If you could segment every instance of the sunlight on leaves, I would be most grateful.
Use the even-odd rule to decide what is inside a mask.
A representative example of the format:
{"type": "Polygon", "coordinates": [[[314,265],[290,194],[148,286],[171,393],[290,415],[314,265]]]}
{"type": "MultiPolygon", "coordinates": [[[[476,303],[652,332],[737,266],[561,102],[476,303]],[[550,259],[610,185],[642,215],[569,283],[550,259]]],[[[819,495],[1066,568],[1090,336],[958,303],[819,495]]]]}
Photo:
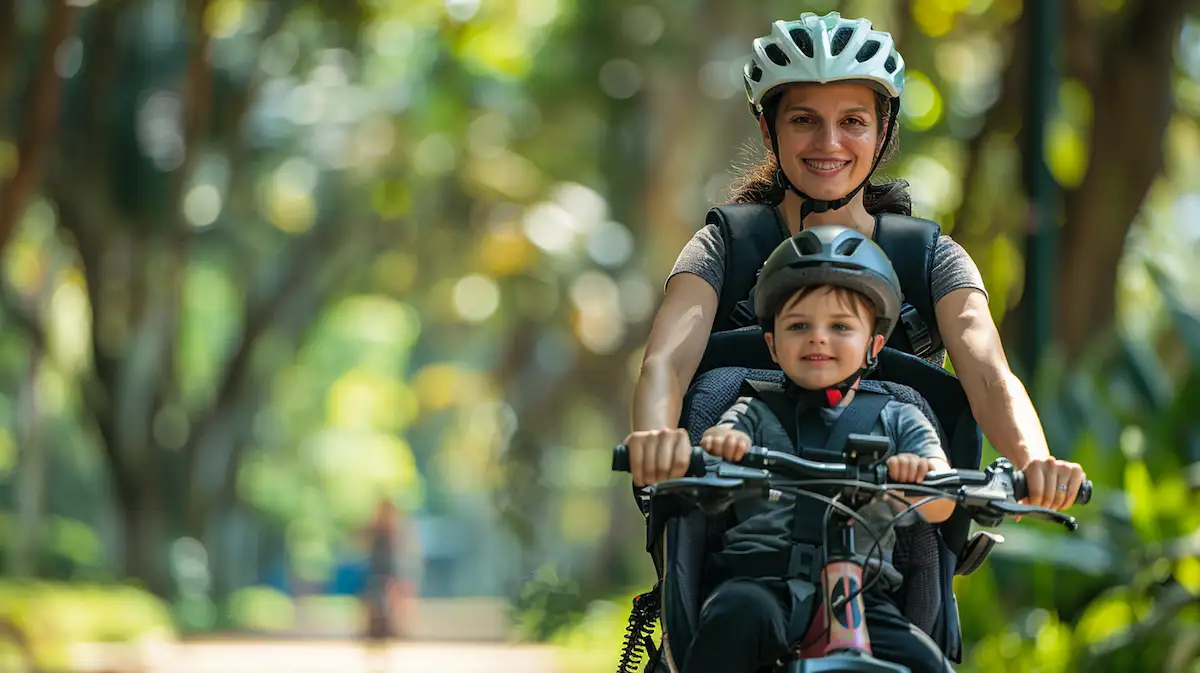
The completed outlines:
{"type": "Polygon", "coordinates": [[[91,310],[82,275],[75,269],[68,269],[60,273],[57,286],[52,295],[49,310],[50,316],[46,328],[50,349],[58,365],[68,372],[75,373],[83,371],[90,359],[91,310]]]}
{"type": "Polygon", "coordinates": [[[1145,462],[1138,460],[1130,460],[1126,466],[1124,480],[1125,491],[1129,500],[1132,521],[1142,538],[1148,540],[1157,540],[1161,538],[1157,523],[1156,491],[1145,462]]]}
{"type": "Polygon", "coordinates": [[[1115,589],[1090,603],[1080,617],[1076,628],[1076,632],[1081,642],[1086,645],[1093,645],[1110,638],[1128,627],[1137,620],[1131,605],[1132,595],[1128,589],[1115,589]]]}
{"type": "Polygon", "coordinates": [[[1055,119],[1049,123],[1047,130],[1047,140],[1045,156],[1047,165],[1054,179],[1061,185],[1068,188],[1074,188],[1081,184],[1086,174],[1089,150],[1086,139],[1078,128],[1061,119],[1055,119]]]}
{"type": "Polygon", "coordinates": [[[413,377],[412,386],[417,395],[423,411],[432,412],[443,410],[458,405],[464,406],[481,400],[488,396],[487,390],[491,388],[486,375],[451,363],[435,363],[424,367],[413,377]]]}
{"type": "Polygon", "coordinates": [[[926,74],[912,68],[906,74],[905,93],[901,102],[902,118],[907,125],[918,131],[930,129],[941,119],[943,110],[943,102],[941,94],[926,74]]]}

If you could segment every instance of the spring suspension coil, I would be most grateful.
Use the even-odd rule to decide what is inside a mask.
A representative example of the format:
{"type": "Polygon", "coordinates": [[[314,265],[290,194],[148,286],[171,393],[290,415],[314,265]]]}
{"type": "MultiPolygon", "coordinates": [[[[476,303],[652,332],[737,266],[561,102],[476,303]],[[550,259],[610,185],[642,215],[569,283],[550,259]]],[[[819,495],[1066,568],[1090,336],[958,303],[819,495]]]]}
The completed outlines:
{"type": "Polygon", "coordinates": [[[659,598],[660,581],[649,591],[634,597],[620,658],[616,673],[636,673],[639,669],[644,653],[650,660],[645,670],[646,673],[651,673],[656,666],[659,654],[651,636],[658,618],[660,605],[659,598]]]}

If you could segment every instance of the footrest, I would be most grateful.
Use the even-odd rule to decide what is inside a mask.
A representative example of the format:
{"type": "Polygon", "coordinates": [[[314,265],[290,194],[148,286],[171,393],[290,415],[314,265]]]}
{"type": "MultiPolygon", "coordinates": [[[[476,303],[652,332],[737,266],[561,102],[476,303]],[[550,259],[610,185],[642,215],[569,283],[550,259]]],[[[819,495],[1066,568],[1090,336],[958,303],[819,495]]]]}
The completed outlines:
{"type": "Polygon", "coordinates": [[[969,538],[958,558],[955,574],[965,576],[973,573],[982,565],[995,546],[1005,541],[1001,535],[985,531],[978,531],[969,538]]]}

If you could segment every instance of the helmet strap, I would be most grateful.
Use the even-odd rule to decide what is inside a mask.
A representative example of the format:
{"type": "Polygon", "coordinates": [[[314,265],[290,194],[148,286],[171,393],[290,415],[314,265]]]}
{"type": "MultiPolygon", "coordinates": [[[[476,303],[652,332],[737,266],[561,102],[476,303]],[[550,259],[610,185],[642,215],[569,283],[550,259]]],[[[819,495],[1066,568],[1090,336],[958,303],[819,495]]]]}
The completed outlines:
{"type": "Polygon", "coordinates": [[[790,378],[785,377],[785,390],[798,399],[806,403],[809,407],[826,408],[832,408],[838,406],[857,383],[871,373],[878,365],[878,359],[876,354],[872,352],[871,345],[868,344],[866,356],[866,366],[859,369],[843,380],[828,387],[815,390],[803,388],[794,383],[790,378]]]}

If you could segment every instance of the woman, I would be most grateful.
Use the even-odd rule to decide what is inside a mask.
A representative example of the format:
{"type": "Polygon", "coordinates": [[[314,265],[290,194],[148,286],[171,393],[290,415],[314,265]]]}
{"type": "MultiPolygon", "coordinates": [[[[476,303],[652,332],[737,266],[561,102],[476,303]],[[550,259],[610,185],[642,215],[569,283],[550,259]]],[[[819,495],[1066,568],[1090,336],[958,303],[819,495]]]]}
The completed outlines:
{"type": "Polygon", "coordinates": [[[381,642],[409,635],[412,630],[416,607],[416,591],[420,577],[420,550],[412,523],[391,500],[384,499],[377,506],[374,519],[368,531],[369,541],[369,576],[364,598],[366,613],[367,639],[373,642],[381,642]]]}
{"type": "MultiPolygon", "coordinates": [[[[804,227],[838,223],[872,236],[879,213],[911,214],[911,201],[903,180],[874,185],[869,180],[879,165],[896,154],[897,116],[904,79],[904,63],[888,33],[872,30],[870,21],[843,19],[835,12],[822,17],[807,12],[796,22],[775,22],[771,34],[754,41],[754,54],[744,73],[750,106],[757,119],[767,158],[741,182],[732,201],[775,204],[793,236],[804,227]]],[[[1069,506],[1086,476],[1079,465],[1051,457],[1036,411],[1022,383],[1011,371],[989,310],[981,276],[968,254],[949,237],[941,237],[934,251],[930,281],[938,328],[945,346],[931,358],[941,365],[948,352],[980,427],[998,451],[1027,473],[1029,504],[1060,509],[1069,506]]],[[[725,249],[715,226],[702,228],[683,250],[667,282],[666,293],[651,330],[634,396],[633,431],[626,439],[635,484],[642,485],[685,474],[691,447],[686,431],[677,428],[683,395],[703,356],[720,298],[725,249]]]]}

